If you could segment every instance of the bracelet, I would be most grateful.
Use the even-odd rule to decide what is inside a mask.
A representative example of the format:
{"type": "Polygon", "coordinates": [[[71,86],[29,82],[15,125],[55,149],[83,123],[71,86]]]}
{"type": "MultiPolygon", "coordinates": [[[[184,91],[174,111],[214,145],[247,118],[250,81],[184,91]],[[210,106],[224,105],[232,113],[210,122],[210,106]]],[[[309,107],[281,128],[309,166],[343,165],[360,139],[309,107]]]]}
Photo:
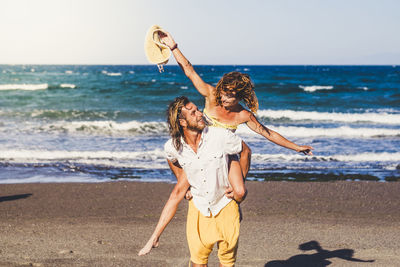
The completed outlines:
{"type": "Polygon", "coordinates": [[[170,47],[171,51],[172,51],[178,47],[178,44],[176,42],[175,44],[171,49],[170,47]]]}

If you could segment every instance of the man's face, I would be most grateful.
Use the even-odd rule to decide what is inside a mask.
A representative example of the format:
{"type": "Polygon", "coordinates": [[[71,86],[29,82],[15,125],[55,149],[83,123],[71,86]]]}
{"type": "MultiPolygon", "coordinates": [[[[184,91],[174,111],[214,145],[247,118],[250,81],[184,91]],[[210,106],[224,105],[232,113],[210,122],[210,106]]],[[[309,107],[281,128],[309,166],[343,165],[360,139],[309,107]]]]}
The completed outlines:
{"type": "Polygon", "coordinates": [[[206,124],[203,118],[203,114],[199,111],[197,107],[194,103],[190,102],[182,108],[181,113],[184,118],[185,119],[180,119],[180,121],[181,125],[186,127],[187,129],[192,130],[201,131],[205,128],[206,124]]]}

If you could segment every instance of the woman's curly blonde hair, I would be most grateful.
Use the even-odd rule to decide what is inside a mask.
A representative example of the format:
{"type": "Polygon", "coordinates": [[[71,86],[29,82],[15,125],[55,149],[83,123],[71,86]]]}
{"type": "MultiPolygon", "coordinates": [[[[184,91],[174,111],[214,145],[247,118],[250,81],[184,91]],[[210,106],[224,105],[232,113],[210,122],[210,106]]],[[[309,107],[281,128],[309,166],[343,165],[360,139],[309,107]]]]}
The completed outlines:
{"type": "Polygon", "coordinates": [[[221,96],[221,91],[228,92],[235,92],[237,97],[240,101],[244,101],[247,107],[254,113],[256,113],[259,107],[257,98],[254,91],[254,85],[249,76],[249,75],[238,72],[231,72],[223,75],[223,76],[216,86],[216,90],[215,93],[217,105],[222,105],[221,96]]]}
{"type": "Polygon", "coordinates": [[[181,97],[177,97],[169,104],[166,114],[167,112],[167,122],[170,136],[172,137],[174,147],[179,151],[181,149],[182,145],[181,141],[181,137],[183,137],[183,130],[180,124],[179,119],[184,117],[181,114],[181,112],[182,108],[188,104],[190,102],[188,98],[184,96],[179,96],[181,97]]]}

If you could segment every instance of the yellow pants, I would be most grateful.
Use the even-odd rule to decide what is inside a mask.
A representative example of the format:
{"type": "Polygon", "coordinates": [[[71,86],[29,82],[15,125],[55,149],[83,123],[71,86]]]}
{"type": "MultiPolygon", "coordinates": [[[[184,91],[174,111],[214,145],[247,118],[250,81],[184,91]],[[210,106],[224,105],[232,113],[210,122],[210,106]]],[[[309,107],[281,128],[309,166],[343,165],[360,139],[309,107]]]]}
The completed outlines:
{"type": "Polygon", "coordinates": [[[207,264],[209,255],[211,252],[214,244],[218,243],[218,257],[221,264],[228,266],[234,265],[237,251],[240,226],[238,204],[232,200],[229,204],[222,209],[215,217],[207,217],[201,214],[191,200],[189,203],[186,231],[187,231],[187,238],[192,262],[198,264],[207,264]]]}

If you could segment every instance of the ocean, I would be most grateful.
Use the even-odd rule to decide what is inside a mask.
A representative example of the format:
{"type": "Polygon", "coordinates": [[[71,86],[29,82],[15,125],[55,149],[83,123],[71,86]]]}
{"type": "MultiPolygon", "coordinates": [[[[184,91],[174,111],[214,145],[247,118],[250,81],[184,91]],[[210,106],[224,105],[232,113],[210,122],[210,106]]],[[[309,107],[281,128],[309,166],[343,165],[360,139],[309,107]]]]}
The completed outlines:
{"type": "MultiPolygon", "coordinates": [[[[144,65],[121,66],[111,65],[0,65],[0,183],[63,182],[99,182],[121,180],[155,182],[175,182],[174,178],[169,169],[163,154],[163,145],[169,138],[165,121],[165,111],[169,102],[177,96],[186,95],[202,109],[205,102],[177,65],[166,65],[164,73],[159,73],[156,66],[144,65]]],[[[248,73],[254,82],[260,108],[257,117],[263,124],[298,144],[311,145],[315,148],[313,156],[306,156],[276,145],[254,133],[243,124],[236,133],[252,148],[252,160],[248,180],[316,181],[349,180],[400,181],[400,66],[194,66],[206,82],[215,85],[225,72],[236,71],[248,73]]]]}

